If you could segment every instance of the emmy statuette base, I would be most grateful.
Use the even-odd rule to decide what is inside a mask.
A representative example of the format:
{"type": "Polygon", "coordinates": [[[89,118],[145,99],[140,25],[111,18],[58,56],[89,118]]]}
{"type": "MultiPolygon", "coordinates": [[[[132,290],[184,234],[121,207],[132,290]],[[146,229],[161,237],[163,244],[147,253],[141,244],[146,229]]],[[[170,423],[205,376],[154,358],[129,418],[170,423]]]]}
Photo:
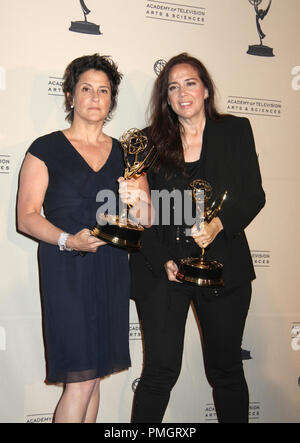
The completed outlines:
{"type": "Polygon", "coordinates": [[[251,55],[261,56],[268,57],[272,57],[274,56],[273,52],[273,48],[263,45],[249,45],[247,53],[251,55]]]}
{"type": "Polygon", "coordinates": [[[175,277],[182,282],[203,287],[209,287],[211,288],[224,286],[222,275],[223,265],[215,261],[207,261],[202,258],[187,258],[180,261],[179,271],[175,277]]]}
{"type": "Polygon", "coordinates": [[[219,280],[214,280],[204,279],[188,276],[189,275],[184,275],[178,272],[176,276],[176,278],[182,282],[189,284],[196,285],[202,287],[211,287],[209,288],[225,286],[224,285],[223,279],[219,280]]]}
{"type": "Polygon", "coordinates": [[[108,223],[102,225],[97,223],[91,231],[91,234],[98,238],[102,240],[118,247],[126,249],[131,252],[138,251],[141,247],[141,236],[144,229],[141,225],[136,226],[132,225],[128,219],[124,220],[121,224],[117,216],[107,218],[108,223]]]}
{"type": "Polygon", "coordinates": [[[69,30],[75,32],[89,34],[97,35],[101,35],[101,34],[99,26],[93,23],[85,21],[77,21],[73,22],[72,20],[69,30]]]}

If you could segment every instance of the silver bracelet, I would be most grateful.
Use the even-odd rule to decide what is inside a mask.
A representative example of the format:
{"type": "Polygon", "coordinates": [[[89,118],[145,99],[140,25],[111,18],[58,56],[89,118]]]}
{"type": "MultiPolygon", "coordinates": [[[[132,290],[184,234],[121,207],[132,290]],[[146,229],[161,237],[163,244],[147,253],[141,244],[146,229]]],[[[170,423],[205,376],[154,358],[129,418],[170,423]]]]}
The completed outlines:
{"type": "Polygon", "coordinates": [[[66,247],[66,243],[67,239],[70,234],[65,232],[64,232],[60,234],[58,241],[59,250],[62,251],[70,251],[74,250],[72,248],[68,248],[66,247]]]}

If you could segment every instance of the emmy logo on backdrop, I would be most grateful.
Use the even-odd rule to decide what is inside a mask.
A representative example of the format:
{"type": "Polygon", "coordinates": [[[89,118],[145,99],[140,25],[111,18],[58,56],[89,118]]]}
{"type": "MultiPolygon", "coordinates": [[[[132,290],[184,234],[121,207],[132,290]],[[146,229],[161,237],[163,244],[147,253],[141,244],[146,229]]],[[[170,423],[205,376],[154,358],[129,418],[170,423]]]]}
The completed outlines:
{"type": "Polygon", "coordinates": [[[80,4],[84,15],[84,21],[72,21],[69,30],[75,32],[89,34],[100,35],[101,33],[99,27],[99,25],[97,25],[88,21],[87,20],[87,15],[91,12],[87,7],[84,1],[85,0],[80,0],[80,4]]]}
{"type": "Polygon", "coordinates": [[[268,13],[272,2],[272,0],[269,0],[269,3],[266,9],[259,9],[259,5],[261,4],[262,0],[248,0],[254,8],[256,15],[256,23],[258,35],[259,35],[260,43],[259,45],[249,45],[247,53],[251,55],[261,56],[268,57],[272,57],[274,56],[273,52],[273,48],[263,45],[262,40],[267,36],[263,32],[260,23],[261,19],[262,21],[268,13]]]}

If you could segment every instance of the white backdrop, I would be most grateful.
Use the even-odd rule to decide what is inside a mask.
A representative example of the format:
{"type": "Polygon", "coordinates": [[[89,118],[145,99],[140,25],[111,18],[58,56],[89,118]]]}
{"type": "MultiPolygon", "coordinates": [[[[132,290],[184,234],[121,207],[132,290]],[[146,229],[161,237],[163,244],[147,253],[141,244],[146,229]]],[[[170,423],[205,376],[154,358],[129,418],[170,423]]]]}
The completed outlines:
{"type": "MultiPolygon", "coordinates": [[[[257,275],[243,345],[245,359],[244,364],[250,392],[250,423],[265,422],[300,422],[300,364],[299,239],[298,234],[299,204],[299,137],[300,61],[299,0],[273,0],[269,12],[260,23],[266,36],[263,43],[273,49],[273,57],[247,54],[248,46],[259,44],[253,5],[247,0],[176,0],[172,2],[152,0],[86,0],[90,12],[86,19],[100,27],[101,35],[70,32],[70,22],[83,20],[83,14],[78,0],[32,0],[1,1],[0,30],[2,44],[0,62],[0,190],[0,263],[1,283],[0,306],[0,422],[23,422],[46,423],[51,421],[54,408],[61,394],[61,386],[46,385],[37,258],[37,243],[17,233],[15,223],[15,209],[19,170],[26,151],[32,141],[40,135],[65,127],[61,78],[66,65],[76,57],[97,52],[112,56],[124,74],[117,111],[112,122],[107,125],[106,132],[118,138],[127,128],[145,126],[145,113],[155,76],[155,63],[187,50],[206,64],[216,83],[220,110],[249,117],[253,128],[267,199],[267,205],[247,230],[257,275]]],[[[205,379],[199,333],[191,310],[187,322],[183,365],[180,378],[174,389],[165,417],[164,422],[215,423],[216,419],[210,387],[205,379]]],[[[135,304],[130,302],[130,347],[133,365],[129,370],[106,378],[101,382],[101,405],[98,422],[129,422],[134,388],[142,369],[142,346],[135,304]]],[[[259,8],[266,9],[268,1],[262,0],[259,8]]]]}

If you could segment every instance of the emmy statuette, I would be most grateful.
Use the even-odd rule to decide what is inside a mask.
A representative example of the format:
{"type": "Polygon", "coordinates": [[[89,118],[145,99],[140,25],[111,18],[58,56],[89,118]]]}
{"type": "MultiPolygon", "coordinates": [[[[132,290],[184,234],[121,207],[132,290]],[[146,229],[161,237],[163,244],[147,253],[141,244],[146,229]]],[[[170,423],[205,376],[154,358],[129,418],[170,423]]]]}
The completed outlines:
{"type": "MultiPolygon", "coordinates": [[[[141,246],[141,236],[144,229],[140,224],[136,224],[128,218],[128,211],[131,207],[121,202],[121,207],[118,215],[98,214],[97,223],[91,231],[91,234],[107,242],[130,251],[139,250],[141,246]]],[[[123,149],[125,168],[124,179],[137,178],[151,166],[156,159],[157,153],[153,146],[149,150],[147,137],[138,129],[134,128],[125,132],[122,136],[120,141],[123,149]]]]}
{"type": "Polygon", "coordinates": [[[268,57],[272,57],[274,56],[273,52],[273,48],[263,45],[262,40],[267,36],[263,32],[260,23],[261,19],[262,21],[268,13],[272,2],[272,0],[269,0],[269,3],[266,9],[259,9],[259,5],[261,4],[262,0],[248,0],[254,8],[256,15],[256,23],[258,35],[260,40],[260,44],[254,45],[249,45],[247,53],[251,55],[261,56],[268,57]]]}
{"type": "Polygon", "coordinates": [[[85,0],[80,0],[80,4],[84,15],[84,21],[72,21],[69,30],[75,32],[89,34],[97,35],[101,35],[99,25],[97,25],[88,21],[86,16],[91,12],[87,7],[84,1],[85,0]]]}
{"type": "MultiPolygon", "coordinates": [[[[216,287],[223,286],[224,284],[222,276],[223,265],[216,261],[209,261],[204,258],[205,248],[202,247],[202,252],[200,257],[190,257],[181,259],[178,272],[176,278],[182,282],[203,287],[216,287]]],[[[212,188],[210,184],[204,180],[198,179],[189,184],[192,191],[193,198],[195,202],[197,211],[196,227],[200,231],[201,225],[204,221],[209,222],[213,219],[220,210],[227,195],[227,190],[217,204],[217,198],[208,208],[207,203],[210,199],[212,195],[212,188]]]]}

